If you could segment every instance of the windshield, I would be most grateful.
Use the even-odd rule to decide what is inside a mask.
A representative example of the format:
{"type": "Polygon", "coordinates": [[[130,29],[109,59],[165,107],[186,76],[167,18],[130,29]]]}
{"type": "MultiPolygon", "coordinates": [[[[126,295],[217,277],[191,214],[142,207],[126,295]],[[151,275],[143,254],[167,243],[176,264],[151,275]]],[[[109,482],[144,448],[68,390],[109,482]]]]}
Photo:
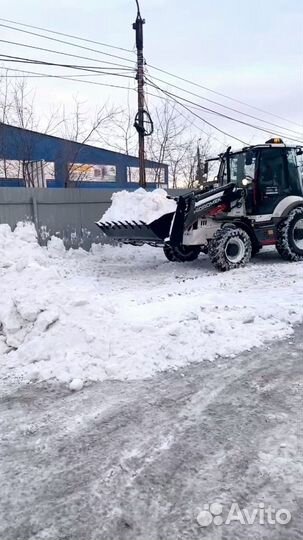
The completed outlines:
{"type": "Polygon", "coordinates": [[[292,148],[293,149],[288,149],[286,154],[288,165],[288,171],[289,183],[288,190],[293,194],[301,196],[303,191],[302,186],[302,154],[297,154],[297,150],[292,148]]]}
{"type": "MultiPolygon", "coordinates": [[[[242,183],[243,179],[249,177],[254,179],[255,173],[256,157],[251,152],[249,160],[246,152],[242,152],[238,154],[232,154],[229,159],[230,163],[230,182],[234,182],[237,186],[242,187],[242,183]]],[[[223,184],[228,183],[227,172],[227,164],[225,159],[224,165],[223,180],[223,184]]]]}

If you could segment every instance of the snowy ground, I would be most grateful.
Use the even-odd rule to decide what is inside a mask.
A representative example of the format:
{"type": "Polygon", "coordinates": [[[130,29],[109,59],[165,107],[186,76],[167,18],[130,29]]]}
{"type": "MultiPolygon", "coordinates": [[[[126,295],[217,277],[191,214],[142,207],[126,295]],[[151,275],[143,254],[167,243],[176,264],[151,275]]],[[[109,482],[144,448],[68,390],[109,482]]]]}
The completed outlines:
{"type": "Polygon", "coordinates": [[[219,356],[233,355],[269,340],[283,337],[292,333],[292,326],[303,320],[303,296],[302,263],[288,264],[280,260],[274,252],[264,253],[245,269],[219,274],[211,268],[207,258],[202,256],[195,263],[181,264],[167,262],[160,248],[95,246],[90,254],[82,250],[65,251],[60,239],[53,238],[46,249],[37,245],[33,226],[19,227],[13,234],[7,225],[0,225],[0,290],[1,294],[0,317],[0,353],[2,357],[0,372],[2,380],[29,381],[55,379],[69,384],[75,378],[85,382],[109,379],[134,379],[148,377],[159,371],[183,366],[191,362],[213,360],[219,356]]]}
{"type": "Polygon", "coordinates": [[[60,240],[53,238],[46,249],[38,246],[32,225],[20,226],[13,234],[8,226],[0,225],[0,325],[1,378],[6,384],[54,379],[69,384],[76,378],[84,382],[109,379],[137,379],[152,376],[157,372],[223,356],[231,356],[270,340],[284,337],[293,333],[293,325],[303,320],[303,300],[302,263],[286,264],[273,252],[262,254],[245,269],[219,274],[211,267],[207,258],[202,256],[194,263],[180,264],[167,262],[160,248],[95,246],[90,254],[82,250],[65,251],[60,240]]]}
{"type": "Polygon", "coordinates": [[[0,355],[0,470],[2,495],[0,505],[0,539],[7,540],[234,540],[296,540],[302,538],[303,468],[302,413],[303,363],[302,326],[294,332],[294,326],[303,320],[302,264],[286,264],[273,252],[262,253],[247,268],[223,274],[214,271],[205,257],[185,265],[167,262],[160,249],[145,248],[97,246],[89,254],[81,250],[65,252],[60,240],[54,238],[47,248],[38,247],[32,226],[18,227],[14,234],[3,224],[0,228],[0,355]],[[293,519],[287,526],[241,525],[199,527],[197,517],[206,503],[220,502],[227,509],[233,500],[251,511],[260,503],[290,510],[293,519]]]}

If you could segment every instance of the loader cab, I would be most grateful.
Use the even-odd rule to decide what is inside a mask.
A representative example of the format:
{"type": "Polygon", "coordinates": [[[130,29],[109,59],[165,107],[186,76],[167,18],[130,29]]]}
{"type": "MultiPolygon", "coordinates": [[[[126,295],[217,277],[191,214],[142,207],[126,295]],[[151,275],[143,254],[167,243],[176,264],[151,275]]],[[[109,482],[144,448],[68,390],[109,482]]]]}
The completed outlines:
{"type": "Polygon", "coordinates": [[[257,215],[272,214],[278,203],[286,197],[291,195],[298,196],[303,196],[301,170],[298,165],[298,156],[302,154],[302,148],[298,147],[289,147],[285,145],[281,139],[272,139],[264,145],[260,145],[246,148],[238,152],[232,152],[228,151],[221,155],[221,163],[219,171],[219,181],[222,186],[232,181],[240,188],[245,189],[246,199],[247,215],[257,215]]]}

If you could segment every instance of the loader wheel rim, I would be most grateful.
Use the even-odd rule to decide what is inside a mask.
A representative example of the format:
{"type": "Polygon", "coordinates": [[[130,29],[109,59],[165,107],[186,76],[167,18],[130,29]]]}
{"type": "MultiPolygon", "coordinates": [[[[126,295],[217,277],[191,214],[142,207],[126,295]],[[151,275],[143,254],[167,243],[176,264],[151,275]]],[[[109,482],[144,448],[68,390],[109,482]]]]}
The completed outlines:
{"type": "Polygon", "coordinates": [[[303,250],[303,218],[301,218],[295,223],[293,231],[293,240],[295,245],[299,250],[303,250]]]}
{"type": "Polygon", "coordinates": [[[243,242],[240,238],[230,238],[226,244],[225,249],[225,254],[226,258],[229,262],[233,264],[237,264],[241,262],[243,259],[245,255],[245,246],[243,242]]]}

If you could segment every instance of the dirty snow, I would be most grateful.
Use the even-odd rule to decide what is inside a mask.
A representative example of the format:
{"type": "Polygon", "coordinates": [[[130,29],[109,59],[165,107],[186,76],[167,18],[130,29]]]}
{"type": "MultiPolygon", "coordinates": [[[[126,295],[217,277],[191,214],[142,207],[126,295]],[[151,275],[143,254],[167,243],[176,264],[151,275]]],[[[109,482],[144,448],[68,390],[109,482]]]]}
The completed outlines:
{"type": "Polygon", "coordinates": [[[174,212],[176,208],[176,203],[173,199],[169,199],[165,190],[161,189],[157,189],[153,191],[146,191],[144,188],[140,188],[135,191],[131,192],[125,190],[112,194],[112,203],[110,207],[105,213],[100,220],[101,223],[112,221],[143,221],[148,224],[167,213],[174,212]]]}
{"type": "Polygon", "coordinates": [[[132,247],[94,246],[89,254],[81,249],[66,251],[58,238],[52,238],[47,248],[37,244],[34,226],[27,224],[18,226],[13,234],[7,225],[0,225],[0,377],[7,382],[58,380],[77,390],[91,380],[118,379],[137,379],[152,376],[155,372],[183,366],[191,362],[212,361],[223,355],[231,356],[268,341],[287,336],[293,332],[293,325],[303,320],[303,300],[302,263],[286,264],[272,252],[262,254],[244,269],[218,274],[203,254],[197,261],[183,265],[166,261],[161,249],[146,246],[141,248],[132,247]]]}

